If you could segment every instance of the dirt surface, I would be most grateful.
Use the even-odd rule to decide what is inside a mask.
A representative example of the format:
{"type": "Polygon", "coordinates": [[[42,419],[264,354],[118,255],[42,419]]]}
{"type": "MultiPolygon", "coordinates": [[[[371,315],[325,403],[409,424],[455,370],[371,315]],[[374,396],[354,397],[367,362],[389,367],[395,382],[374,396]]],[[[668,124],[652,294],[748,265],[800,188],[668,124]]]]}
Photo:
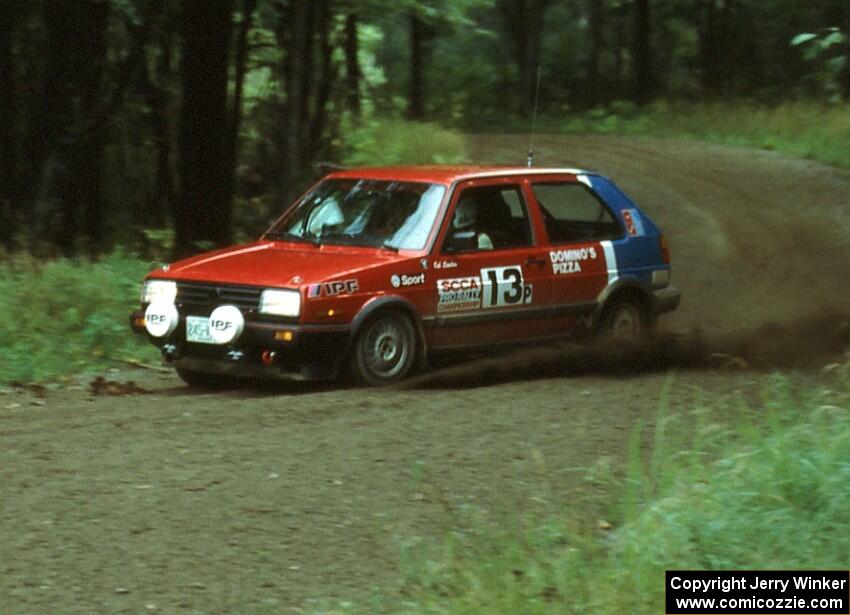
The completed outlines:
{"type": "MultiPolygon", "coordinates": [[[[107,374],[107,382],[60,388],[5,389],[0,403],[0,613],[312,613],[350,599],[378,611],[377,595],[392,600],[404,595],[404,547],[419,537],[440,537],[467,503],[505,518],[543,501],[554,508],[575,506],[576,496],[594,488],[583,480],[583,469],[595,464],[621,464],[629,435],[640,420],[651,426],[664,388],[669,387],[669,411],[685,414],[699,404],[728,395],[758,400],[773,368],[804,366],[810,377],[847,347],[850,292],[844,271],[850,264],[850,180],[834,169],[765,152],[677,142],[597,137],[537,138],[538,165],[577,165],[609,174],[650,213],[668,234],[673,252],[675,283],[685,291],[681,310],[667,318],[657,347],[629,362],[598,349],[551,347],[442,368],[394,391],[353,390],[324,386],[291,386],[199,394],[184,387],[174,376],[153,371],[107,374]]],[[[523,157],[525,138],[488,136],[473,139],[476,159],[511,163],[523,157]]]]}

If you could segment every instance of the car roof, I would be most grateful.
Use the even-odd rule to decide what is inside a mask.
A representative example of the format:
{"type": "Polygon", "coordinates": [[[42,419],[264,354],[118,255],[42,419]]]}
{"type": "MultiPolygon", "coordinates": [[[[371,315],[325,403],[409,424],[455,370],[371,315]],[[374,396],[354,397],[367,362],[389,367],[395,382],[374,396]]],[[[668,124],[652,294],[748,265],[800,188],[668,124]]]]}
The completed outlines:
{"type": "Polygon", "coordinates": [[[407,181],[450,184],[460,180],[504,176],[523,176],[553,174],[568,174],[573,175],[594,173],[579,169],[571,168],[557,168],[480,165],[418,165],[416,166],[396,166],[361,168],[355,168],[337,171],[327,175],[332,179],[366,179],[407,181]]]}

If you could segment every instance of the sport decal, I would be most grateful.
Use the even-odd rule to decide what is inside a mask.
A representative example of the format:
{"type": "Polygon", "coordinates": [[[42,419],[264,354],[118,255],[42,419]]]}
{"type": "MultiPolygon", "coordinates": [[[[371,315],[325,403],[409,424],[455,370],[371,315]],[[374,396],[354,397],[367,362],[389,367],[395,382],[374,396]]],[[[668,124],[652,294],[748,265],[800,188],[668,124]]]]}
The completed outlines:
{"type": "Polygon", "coordinates": [[[351,294],[355,292],[359,289],[359,285],[357,279],[350,279],[351,280],[325,282],[320,284],[311,284],[308,288],[308,297],[313,298],[325,296],[335,296],[343,294],[351,294]]]}
{"type": "Polygon", "coordinates": [[[512,266],[486,268],[480,269],[480,276],[472,276],[437,280],[438,298],[437,312],[443,312],[502,307],[533,303],[533,285],[524,283],[521,266],[512,266]]]}
{"type": "Polygon", "coordinates": [[[621,212],[627,231],[630,236],[640,236],[644,235],[644,230],[642,220],[639,212],[635,209],[625,209],[621,212]]]}
{"type": "Polygon", "coordinates": [[[597,251],[595,246],[586,247],[553,251],[549,252],[550,259],[554,274],[559,275],[578,273],[582,271],[581,261],[597,260],[597,251]]]}
{"type": "Polygon", "coordinates": [[[391,284],[394,288],[405,287],[423,284],[425,283],[425,272],[417,275],[401,275],[393,274],[390,279],[391,284]]]}

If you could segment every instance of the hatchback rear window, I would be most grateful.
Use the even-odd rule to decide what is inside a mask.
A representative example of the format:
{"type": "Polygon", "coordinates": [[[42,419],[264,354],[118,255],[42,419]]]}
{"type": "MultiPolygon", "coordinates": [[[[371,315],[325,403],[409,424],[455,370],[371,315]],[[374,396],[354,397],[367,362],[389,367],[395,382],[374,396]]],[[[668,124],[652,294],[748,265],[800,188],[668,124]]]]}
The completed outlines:
{"type": "Polygon", "coordinates": [[[550,241],[556,243],[618,238],[623,235],[622,228],[606,205],[584,184],[572,182],[548,182],[532,184],[533,191],[545,221],[546,230],[550,241]]]}

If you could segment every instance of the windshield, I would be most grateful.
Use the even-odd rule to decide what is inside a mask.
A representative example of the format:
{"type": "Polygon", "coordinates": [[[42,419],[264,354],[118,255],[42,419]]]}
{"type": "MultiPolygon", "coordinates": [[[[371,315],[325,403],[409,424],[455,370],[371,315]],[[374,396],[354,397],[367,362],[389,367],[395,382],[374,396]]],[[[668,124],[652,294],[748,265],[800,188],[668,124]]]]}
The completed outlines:
{"type": "Polygon", "coordinates": [[[376,180],[344,180],[326,180],[305,196],[289,214],[280,220],[266,233],[266,237],[309,241],[320,244],[384,247],[392,249],[419,250],[424,249],[446,190],[445,186],[433,184],[376,180]]]}

